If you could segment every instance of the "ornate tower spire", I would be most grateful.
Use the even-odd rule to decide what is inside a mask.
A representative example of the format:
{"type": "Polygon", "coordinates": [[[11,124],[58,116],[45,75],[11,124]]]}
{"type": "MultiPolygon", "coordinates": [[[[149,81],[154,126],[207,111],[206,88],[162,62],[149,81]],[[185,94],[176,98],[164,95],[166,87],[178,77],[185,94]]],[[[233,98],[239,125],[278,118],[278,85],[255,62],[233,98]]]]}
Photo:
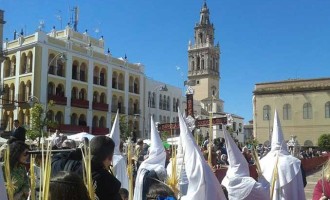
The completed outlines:
{"type": "Polygon", "coordinates": [[[219,100],[220,88],[219,90],[220,71],[219,67],[220,57],[220,48],[218,44],[214,45],[214,28],[211,22],[210,17],[210,13],[206,3],[205,0],[200,12],[200,18],[199,22],[195,24],[194,31],[194,42],[189,42],[188,49],[188,80],[197,84],[193,86],[195,93],[194,98],[200,101],[206,100],[214,97],[219,100]]]}

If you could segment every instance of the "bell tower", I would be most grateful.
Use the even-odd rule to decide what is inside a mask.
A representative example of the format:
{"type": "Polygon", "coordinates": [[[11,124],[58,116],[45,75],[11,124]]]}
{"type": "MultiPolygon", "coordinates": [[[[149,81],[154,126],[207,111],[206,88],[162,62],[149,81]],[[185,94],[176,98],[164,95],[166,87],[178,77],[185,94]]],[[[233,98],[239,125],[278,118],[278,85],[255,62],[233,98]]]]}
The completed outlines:
{"type": "Polygon", "coordinates": [[[217,101],[216,108],[212,108],[213,112],[219,112],[223,111],[223,102],[219,99],[220,93],[220,83],[219,85],[220,77],[220,48],[219,43],[215,45],[214,42],[214,27],[210,20],[210,12],[205,1],[200,12],[200,17],[199,22],[195,24],[194,31],[194,42],[189,41],[188,50],[188,80],[191,84],[194,91],[194,99],[198,100],[205,104],[212,99],[217,101]]]}

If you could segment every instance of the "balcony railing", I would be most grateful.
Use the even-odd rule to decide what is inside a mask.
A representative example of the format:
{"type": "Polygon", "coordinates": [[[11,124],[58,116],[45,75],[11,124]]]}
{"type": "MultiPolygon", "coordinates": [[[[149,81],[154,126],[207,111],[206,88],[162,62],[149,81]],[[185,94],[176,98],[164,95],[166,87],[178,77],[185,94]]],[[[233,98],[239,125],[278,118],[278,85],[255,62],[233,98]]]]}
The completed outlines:
{"type": "Polygon", "coordinates": [[[104,128],[96,127],[92,127],[92,134],[95,135],[104,135],[109,134],[109,128],[104,128]]]}
{"type": "Polygon", "coordinates": [[[59,131],[65,133],[70,133],[75,134],[73,133],[87,132],[88,134],[89,130],[89,127],[87,126],[74,125],[68,124],[62,124],[58,126],[59,131]]]}
{"type": "Polygon", "coordinates": [[[101,103],[93,102],[93,109],[98,110],[104,111],[108,111],[109,109],[109,105],[104,103],[101,103]]]}
{"type": "Polygon", "coordinates": [[[87,100],[75,99],[71,99],[71,106],[75,107],[84,108],[88,109],[89,107],[89,101],[87,100]]]}
{"type": "Polygon", "coordinates": [[[63,96],[55,95],[48,95],[48,100],[50,100],[54,101],[54,104],[61,105],[67,105],[67,97],[63,96]]]}

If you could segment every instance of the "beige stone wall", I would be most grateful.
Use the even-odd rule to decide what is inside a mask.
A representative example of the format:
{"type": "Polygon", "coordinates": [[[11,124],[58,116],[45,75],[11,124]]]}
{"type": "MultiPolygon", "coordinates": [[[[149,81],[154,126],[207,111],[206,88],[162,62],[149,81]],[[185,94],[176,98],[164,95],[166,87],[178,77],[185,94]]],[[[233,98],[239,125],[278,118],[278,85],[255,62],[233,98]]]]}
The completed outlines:
{"type": "Polygon", "coordinates": [[[289,140],[291,135],[296,135],[298,140],[301,145],[305,145],[310,144],[317,145],[317,141],[320,135],[326,133],[330,133],[330,118],[325,118],[325,104],[330,101],[330,90],[322,90],[324,89],[317,90],[317,87],[323,87],[330,84],[330,79],[326,80],[325,79],[312,81],[309,80],[296,82],[284,82],[273,84],[274,85],[268,83],[268,88],[264,85],[257,85],[255,92],[254,129],[254,134],[260,143],[265,142],[269,137],[269,130],[272,130],[274,117],[274,110],[277,110],[281,123],[285,139],[289,140]],[[312,107],[312,119],[303,119],[303,107],[304,103],[311,103],[312,107]],[[291,105],[291,120],[283,120],[283,107],[286,103],[291,105]],[[263,119],[263,107],[268,104],[271,108],[270,127],[269,125],[269,121],[263,119]],[[256,94],[256,91],[260,91],[260,88],[269,93],[270,89],[269,88],[285,88],[286,91],[282,91],[278,94],[278,90],[272,94],[256,94]],[[305,87],[305,91],[295,92],[289,90],[295,90],[291,88],[297,87],[298,84],[300,90],[305,87]],[[315,89],[310,91],[310,87],[315,89]]]}

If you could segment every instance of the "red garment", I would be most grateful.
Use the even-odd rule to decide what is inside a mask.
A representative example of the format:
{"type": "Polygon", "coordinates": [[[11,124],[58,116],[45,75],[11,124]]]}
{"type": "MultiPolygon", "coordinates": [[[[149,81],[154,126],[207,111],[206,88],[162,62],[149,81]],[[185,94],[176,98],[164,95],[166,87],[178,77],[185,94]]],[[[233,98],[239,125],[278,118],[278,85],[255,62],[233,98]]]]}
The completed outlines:
{"type": "MultiPolygon", "coordinates": [[[[312,200],[319,200],[322,196],[323,191],[322,186],[322,179],[320,179],[315,186],[313,194],[313,196],[312,200]]],[[[324,191],[325,189],[324,193],[325,193],[324,195],[328,198],[330,198],[330,182],[324,179],[324,191]]]]}

